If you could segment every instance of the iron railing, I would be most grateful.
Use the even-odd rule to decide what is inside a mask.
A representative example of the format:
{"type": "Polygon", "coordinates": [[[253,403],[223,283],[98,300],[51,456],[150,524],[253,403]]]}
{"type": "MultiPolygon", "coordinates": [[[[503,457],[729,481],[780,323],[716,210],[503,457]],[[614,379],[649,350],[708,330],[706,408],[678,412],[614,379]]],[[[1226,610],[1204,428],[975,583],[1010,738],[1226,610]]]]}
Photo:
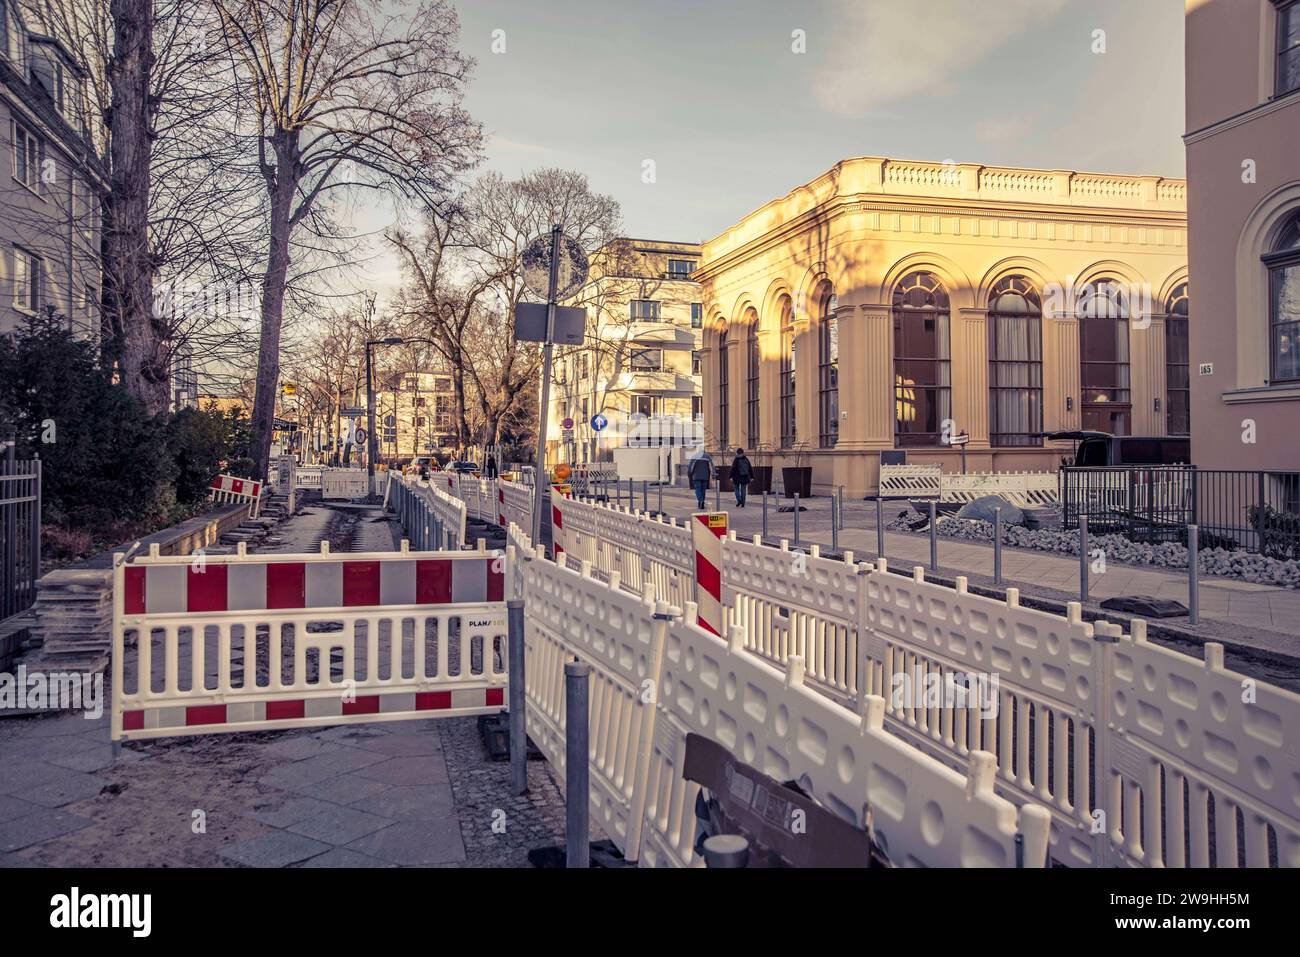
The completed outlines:
{"type": "Polygon", "coordinates": [[[40,568],[41,461],[14,460],[11,445],[9,456],[0,457],[0,621],[23,612],[34,603],[40,568]]]}
{"type": "Polygon", "coordinates": [[[1061,473],[1062,520],[1066,528],[1077,527],[1080,514],[1087,517],[1090,531],[1118,532],[1137,542],[1186,541],[1186,526],[1194,522],[1200,527],[1200,547],[1240,549],[1282,559],[1300,559],[1300,471],[1200,469],[1193,466],[1064,467],[1061,473]]]}

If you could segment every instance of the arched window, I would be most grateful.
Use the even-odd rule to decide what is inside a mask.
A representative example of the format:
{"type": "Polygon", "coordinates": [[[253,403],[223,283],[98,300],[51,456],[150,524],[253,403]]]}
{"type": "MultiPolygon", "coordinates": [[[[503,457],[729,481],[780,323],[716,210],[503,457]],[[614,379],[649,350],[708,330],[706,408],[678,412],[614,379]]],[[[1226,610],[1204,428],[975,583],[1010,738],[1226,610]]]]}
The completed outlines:
{"type": "Polygon", "coordinates": [[[991,445],[997,447],[1037,446],[1042,444],[1042,314],[1041,297],[1025,276],[1011,276],[999,281],[990,295],[987,321],[989,365],[989,432],[991,445]]]}
{"type": "Polygon", "coordinates": [[[719,447],[724,448],[728,446],[729,432],[729,405],[728,401],[729,385],[728,338],[727,329],[719,332],[717,353],[719,400],[719,416],[717,438],[719,447]]]}
{"type": "Polygon", "coordinates": [[[1171,293],[1165,304],[1166,428],[1169,435],[1190,434],[1189,330],[1188,324],[1189,312],[1188,282],[1181,282],[1171,293]]]}
{"type": "Polygon", "coordinates": [[[1295,212],[1279,233],[1272,250],[1262,258],[1269,270],[1270,286],[1270,383],[1300,380],[1300,212],[1295,212]]]}
{"type": "Polygon", "coordinates": [[[1103,279],[1088,285],[1081,294],[1078,313],[1080,334],[1082,428],[1124,435],[1130,434],[1131,406],[1129,354],[1129,315],[1127,295],[1119,283],[1111,279],[1103,279]]]}
{"type": "Polygon", "coordinates": [[[796,347],[791,303],[788,297],[782,301],[780,316],[780,339],[781,345],[780,372],[781,448],[791,448],[797,443],[796,386],[796,347]]]}
{"type": "Polygon", "coordinates": [[[892,298],[896,412],[895,441],[897,447],[940,446],[944,422],[951,419],[950,320],[949,297],[937,276],[928,272],[915,272],[904,277],[896,287],[892,298]]]}
{"type": "Polygon", "coordinates": [[[837,299],[827,284],[821,288],[818,300],[819,309],[818,336],[819,409],[819,445],[823,448],[832,448],[837,444],[839,415],[838,402],[838,350],[837,299]]]}
{"type": "Polygon", "coordinates": [[[747,429],[746,442],[752,448],[760,444],[760,391],[761,357],[758,334],[758,319],[755,311],[751,310],[747,313],[747,429]]]}

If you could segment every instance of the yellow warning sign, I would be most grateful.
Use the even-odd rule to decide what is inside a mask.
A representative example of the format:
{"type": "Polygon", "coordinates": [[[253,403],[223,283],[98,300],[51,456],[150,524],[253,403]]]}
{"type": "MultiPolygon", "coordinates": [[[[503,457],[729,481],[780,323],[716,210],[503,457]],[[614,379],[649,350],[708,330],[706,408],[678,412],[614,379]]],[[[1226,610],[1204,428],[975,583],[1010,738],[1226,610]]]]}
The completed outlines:
{"type": "Polygon", "coordinates": [[[725,530],[727,526],[727,517],[726,513],[716,513],[708,515],[707,524],[710,529],[714,529],[721,528],[725,530]]]}

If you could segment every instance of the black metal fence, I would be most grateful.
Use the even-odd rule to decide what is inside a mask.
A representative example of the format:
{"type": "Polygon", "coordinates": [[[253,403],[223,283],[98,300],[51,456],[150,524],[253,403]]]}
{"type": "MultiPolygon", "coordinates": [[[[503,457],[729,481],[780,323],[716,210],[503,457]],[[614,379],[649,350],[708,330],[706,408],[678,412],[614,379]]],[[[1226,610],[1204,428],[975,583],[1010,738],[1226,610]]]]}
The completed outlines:
{"type": "Polygon", "coordinates": [[[10,457],[0,457],[0,622],[23,611],[34,604],[40,569],[41,461],[13,460],[10,446],[10,457]]]}
{"type": "Polygon", "coordinates": [[[1065,527],[1077,527],[1080,514],[1087,516],[1090,531],[1120,533],[1138,542],[1186,541],[1186,525],[1194,523],[1200,527],[1200,547],[1240,549],[1282,559],[1300,559],[1300,472],[1202,469],[1191,466],[1067,468],[1061,469],[1061,500],[1065,527]]]}

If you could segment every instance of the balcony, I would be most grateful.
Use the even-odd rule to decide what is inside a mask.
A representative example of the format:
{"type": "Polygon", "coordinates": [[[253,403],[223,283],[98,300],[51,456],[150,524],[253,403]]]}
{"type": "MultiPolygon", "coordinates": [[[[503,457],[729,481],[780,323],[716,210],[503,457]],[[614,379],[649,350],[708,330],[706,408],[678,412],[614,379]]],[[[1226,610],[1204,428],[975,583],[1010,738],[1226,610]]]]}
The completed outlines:
{"type": "Polygon", "coordinates": [[[624,381],[623,389],[641,393],[654,393],[664,395],[693,395],[698,393],[697,384],[693,377],[670,370],[632,370],[621,377],[624,381]]]}
{"type": "Polygon", "coordinates": [[[664,321],[657,322],[635,321],[630,324],[628,332],[628,341],[636,345],[671,350],[689,350],[698,348],[697,338],[689,327],[664,321]]]}

